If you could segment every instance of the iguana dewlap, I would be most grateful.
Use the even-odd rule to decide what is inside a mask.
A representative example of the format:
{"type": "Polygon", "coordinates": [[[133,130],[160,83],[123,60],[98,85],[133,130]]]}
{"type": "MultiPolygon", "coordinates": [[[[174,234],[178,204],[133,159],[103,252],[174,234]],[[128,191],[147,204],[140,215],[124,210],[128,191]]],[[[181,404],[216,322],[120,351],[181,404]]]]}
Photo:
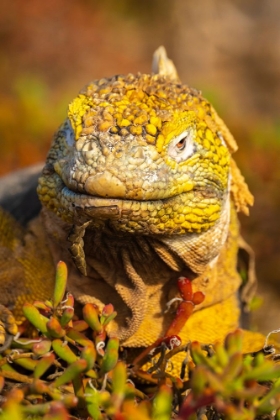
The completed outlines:
{"type": "Polygon", "coordinates": [[[32,222],[29,233],[21,234],[20,242],[11,246],[4,243],[2,249],[18,249],[25,242],[24,235],[30,234],[34,257],[41,243],[49,243],[43,248],[45,273],[31,277],[25,274],[31,270],[27,254],[17,260],[23,267],[28,293],[22,292],[14,301],[10,294],[9,303],[18,317],[24,299],[34,299],[33,284],[40,291],[47,285],[46,299],[51,295],[53,272],[50,268],[50,253],[54,262],[64,260],[69,268],[69,289],[80,303],[93,302],[100,307],[111,302],[119,314],[111,327],[111,334],[117,334],[124,345],[132,347],[147,346],[163,335],[174,315],[171,311],[165,313],[167,302],[177,296],[176,280],[183,274],[192,279],[194,290],[204,291],[206,298],[187,323],[180,336],[184,341],[195,340],[210,342],[224,338],[225,334],[238,326],[240,312],[237,294],[241,280],[236,268],[239,236],[237,211],[246,212],[253,200],[242,177],[231,156],[237,147],[232,136],[209,102],[197,91],[181,83],[172,64],[167,58],[162,48],[155,53],[154,66],[156,74],[142,74],[112,77],[94,81],[85,87],[69,106],[68,116],[55,136],[39,181],[38,192],[43,208],[40,217],[32,222]]]}

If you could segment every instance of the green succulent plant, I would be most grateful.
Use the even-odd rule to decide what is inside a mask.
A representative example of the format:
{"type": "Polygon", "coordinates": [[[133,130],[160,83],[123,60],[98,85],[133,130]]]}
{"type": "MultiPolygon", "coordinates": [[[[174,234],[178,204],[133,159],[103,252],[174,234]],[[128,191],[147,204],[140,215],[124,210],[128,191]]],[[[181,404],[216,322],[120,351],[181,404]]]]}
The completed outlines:
{"type": "Polygon", "coordinates": [[[278,357],[269,355],[271,348],[267,345],[264,351],[256,354],[242,354],[242,332],[238,330],[228,335],[224,345],[220,343],[204,346],[196,342],[180,345],[179,336],[175,347],[169,346],[171,340],[179,334],[181,327],[191,314],[195,305],[204,299],[200,292],[193,295],[190,282],[181,278],[178,284],[182,299],[174,319],[166,334],[147,350],[137,356],[132,363],[120,346],[118,338],[107,336],[107,326],[117,316],[112,304],[106,305],[101,312],[92,304],[86,304],[83,308],[81,320],[75,313],[73,295],[66,293],[67,267],[63,262],[58,262],[55,289],[51,300],[44,302],[39,301],[24,305],[24,313],[28,322],[22,336],[14,340],[10,348],[5,351],[0,359],[0,377],[1,405],[0,420],[49,419],[137,420],[202,419],[246,420],[268,418],[280,419],[280,367],[277,363],[278,357]],[[182,366],[182,379],[173,376],[167,372],[168,360],[178,352],[186,352],[186,359],[182,366]],[[150,360],[150,367],[145,363],[150,360]],[[188,376],[184,374],[187,368],[188,376]]]}

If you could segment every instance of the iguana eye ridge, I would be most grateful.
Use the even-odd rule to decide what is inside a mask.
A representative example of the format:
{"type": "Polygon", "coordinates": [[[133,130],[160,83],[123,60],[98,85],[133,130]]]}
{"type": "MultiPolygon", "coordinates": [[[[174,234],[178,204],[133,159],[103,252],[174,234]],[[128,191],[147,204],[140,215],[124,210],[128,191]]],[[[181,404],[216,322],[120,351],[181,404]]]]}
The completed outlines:
{"type": "Polygon", "coordinates": [[[188,129],[173,139],[170,143],[168,148],[168,152],[169,156],[173,158],[176,162],[180,163],[180,162],[184,161],[194,153],[194,144],[193,140],[194,136],[194,132],[193,129],[188,129]]]}

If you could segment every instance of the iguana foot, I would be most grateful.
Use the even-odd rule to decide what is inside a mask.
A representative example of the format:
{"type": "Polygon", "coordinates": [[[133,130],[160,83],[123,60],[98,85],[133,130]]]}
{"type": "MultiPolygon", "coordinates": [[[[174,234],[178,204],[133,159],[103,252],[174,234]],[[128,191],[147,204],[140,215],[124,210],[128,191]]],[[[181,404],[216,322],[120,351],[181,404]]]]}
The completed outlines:
{"type": "Polygon", "coordinates": [[[0,304],[0,353],[4,352],[10,345],[14,337],[18,332],[18,328],[14,317],[10,310],[8,309],[4,306],[0,304]]]}

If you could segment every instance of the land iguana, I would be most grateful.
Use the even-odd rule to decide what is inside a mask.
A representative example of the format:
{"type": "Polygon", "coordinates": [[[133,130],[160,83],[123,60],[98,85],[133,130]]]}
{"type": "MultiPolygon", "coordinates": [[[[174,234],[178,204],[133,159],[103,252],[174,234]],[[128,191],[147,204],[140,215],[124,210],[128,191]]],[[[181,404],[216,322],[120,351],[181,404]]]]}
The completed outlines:
{"type": "MultiPolygon", "coordinates": [[[[231,155],[237,148],[236,142],[210,103],[197,91],[180,82],[175,68],[162,47],[154,53],[153,74],[120,75],[93,81],[84,88],[69,106],[67,118],[56,133],[40,178],[37,191],[43,208],[39,216],[31,221],[26,230],[3,211],[0,217],[1,246],[0,251],[1,303],[13,311],[18,325],[23,321],[22,306],[25,301],[50,298],[53,286],[55,264],[60,260],[66,261],[69,269],[68,288],[80,303],[93,302],[100,308],[112,302],[118,314],[109,332],[119,337],[124,347],[147,347],[163,334],[174,317],[174,311],[166,312],[167,303],[178,295],[176,281],[181,275],[191,279],[194,291],[202,291],[205,295],[205,301],[198,306],[180,334],[183,341],[193,340],[208,343],[223,339],[227,333],[239,325],[240,307],[238,292],[242,280],[237,270],[239,248],[241,243],[237,212],[248,214],[248,206],[253,204],[253,198],[231,155]]],[[[17,332],[9,311],[2,306],[0,317],[8,335],[17,332]]],[[[257,343],[259,336],[247,332],[248,344],[257,343]]]]}

